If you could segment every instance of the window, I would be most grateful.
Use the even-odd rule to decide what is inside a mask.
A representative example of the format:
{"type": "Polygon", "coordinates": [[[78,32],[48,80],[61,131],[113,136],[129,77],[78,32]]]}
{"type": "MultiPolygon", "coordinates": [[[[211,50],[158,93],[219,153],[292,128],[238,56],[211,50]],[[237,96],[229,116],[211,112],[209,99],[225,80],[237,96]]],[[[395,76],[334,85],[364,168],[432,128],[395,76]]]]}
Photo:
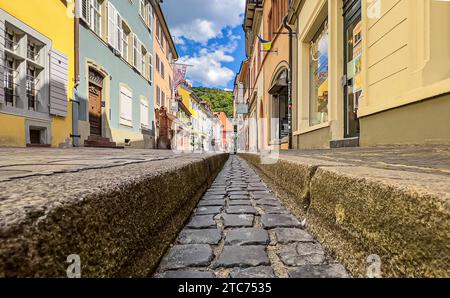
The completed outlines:
{"type": "Polygon", "coordinates": [[[134,59],[133,61],[133,65],[141,74],[142,72],[142,45],[140,41],[137,37],[135,33],[133,36],[133,55],[134,59]]]}
{"type": "Polygon", "coordinates": [[[162,106],[166,106],[166,99],[165,94],[161,89],[161,104],[162,106]]]}
{"type": "MultiPolygon", "coordinates": [[[[56,103],[54,92],[50,94],[50,85],[56,84],[60,85],[64,84],[64,76],[58,73],[58,83],[54,80],[50,80],[50,76],[54,74],[54,69],[55,65],[48,60],[51,41],[34,31],[19,28],[20,21],[11,17],[8,19],[0,21],[5,24],[1,43],[4,47],[1,54],[5,58],[1,62],[3,68],[1,80],[2,96],[0,102],[4,103],[3,107],[11,112],[19,112],[15,109],[22,109],[21,114],[30,111],[27,115],[40,117],[35,112],[45,114],[49,114],[49,106],[59,104],[61,104],[60,109],[65,108],[61,102],[56,103]]],[[[64,94],[58,94],[58,99],[63,102],[64,94]]],[[[67,66],[63,62],[60,67],[67,66]]]]}
{"type": "Polygon", "coordinates": [[[91,15],[91,19],[90,24],[91,28],[97,35],[101,36],[102,34],[102,2],[104,1],[98,0],[91,0],[90,5],[91,15]]]}
{"type": "Polygon", "coordinates": [[[17,65],[14,59],[12,58],[8,58],[5,62],[5,76],[4,80],[5,100],[6,105],[13,106],[15,105],[15,77],[16,79],[18,73],[16,69],[16,65],[17,65]]]}
{"type": "Polygon", "coordinates": [[[309,62],[310,74],[310,127],[328,121],[328,47],[329,41],[328,34],[327,21],[325,21],[311,41],[310,46],[309,62]]]}
{"type": "Polygon", "coordinates": [[[140,0],[139,7],[139,14],[141,18],[145,21],[146,19],[145,14],[146,16],[146,9],[147,5],[146,0],[140,0]]]}
{"type": "Polygon", "coordinates": [[[28,65],[27,67],[26,86],[26,94],[28,102],[28,109],[33,111],[36,110],[36,96],[37,98],[36,83],[37,79],[36,77],[37,73],[35,68],[32,66],[28,65]]]}
{"type": "Polygon", "coordinates": [[[156,54],[156,69],[159,74],[160,72],[160,59],[158,54],[156,54]]]}
{"type": "Polygon", "coordinates": [[[131,33],[131,31],[124,21],[122,21],[122,56],[126,61],[130,62],[131,60],[129,56],[129,40],[131,33]]]}
{"type": "Polygon", "coordinates": [[[151,32],[153,28],[153,9],[151,3],[148,3],[148,7],[147,11],[148,17],[148,28],[149,28],[151,32]]]}
{"type": "Polygon", "coordinates": [[[120,90],[120,124],[133,127],[132,120],[132,91],[127,88],[121,85],[120,90]]]}
{"type": "Polygon", "coordinates": [[[162,79],[165,79],[165,66],[163,62],[161,60],[161,67],[160,65],[161,75],[162,79]]]}
{"type": "Polygon", "coordinates": [[[148,128],[149,126],[149,108],[148,99],[144,97],[141,97],[141,111],[140,109],[141,115],[141,126],[148,128]]]}
{"type": "Polygon", "coordinates": [[[149,53],[148,56],[148,63],[149,67],[148,72],[148,79],[151,83],[153,79],[153,58],[152,54],[149,53]]]}
{"type": "Polygon", "coordinates": [[[161,91],[158,85],[156,88],[157,95],[156,93],[157,97],[157,105],[160,106],[161,106],[161,91]]]}
{"type": "Polygon", "coordinates": [[[141,64],[140,69],[141,67],[141,74],[145,77],[147,77],[147,60],[146,62],[147,55],[147,51],[142,45],[141,47],[141,64]]]}
{"type": "Polygon", "coordinates": [[[268,21],[269,25],[269,40],[272,40],[275,36],[275,35],[282,23],[284,17],[287,15],[288,11],[288,1],[286,0],[272,0],[272,5],[271,10],[269,13],[268,21]]]}

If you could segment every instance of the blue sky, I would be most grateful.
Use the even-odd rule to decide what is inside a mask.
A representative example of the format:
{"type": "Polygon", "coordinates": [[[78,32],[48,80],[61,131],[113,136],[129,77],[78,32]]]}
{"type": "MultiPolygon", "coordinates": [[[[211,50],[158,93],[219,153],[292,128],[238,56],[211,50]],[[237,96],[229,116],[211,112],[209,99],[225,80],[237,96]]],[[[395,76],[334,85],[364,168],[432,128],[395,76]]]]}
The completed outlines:
{"type": "Polygon", "coordinates": [[[245,57],[245,41],[242,23],[245,4],[245,0],[165,0],[162,6],[180,56],[179,62],[194,65],[188,68],[187,76],[194,86],[214,87],[224,89],[232,89],[235,75],[239,69],[241,62],[245,57]]]}

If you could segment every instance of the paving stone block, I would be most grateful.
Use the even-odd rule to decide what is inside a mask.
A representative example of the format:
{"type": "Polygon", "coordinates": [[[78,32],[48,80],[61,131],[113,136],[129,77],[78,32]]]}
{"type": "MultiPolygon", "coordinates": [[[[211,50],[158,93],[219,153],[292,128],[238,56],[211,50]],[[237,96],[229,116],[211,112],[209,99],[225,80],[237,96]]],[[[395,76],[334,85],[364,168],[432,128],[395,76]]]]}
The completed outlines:
{"type": "Polygon", "coordinates": [[[168,253],[163,259],[161,263],[161,270],[180,269],[190,267],[208,266],[213,258],[213,251],[209,245],[201,244],[199,245],[193,244],[189,245],[176,245],[171,248],[168,253]]]}
{"type": "Polygon", "coordinates": [[[301,229],[293,228],[276,228],[274,230],[276,237],[278,243],[283,244],[287,244],[297,242],[313,242],[314,238],[307,232],[301,229]]]}
{"type": "Polygon", "coordinates": [[[240,268],[234,269],[230,274],[230,278],[276,278],[276,276],[272,268],[268,266],[260,266],[256,267],[244,268],[245,269],[240,268]]]}
{"type": "Polygon", "coordinates": [[[251,198],[247,195],[235,195],[233,194],[229,196],[230,200],[248,200],[251,198]]]}
{"type": "Polygon", "coordinates": [[[226,213],[231,214],[257,214],[257,211],[254,207],[250,206],[230,206],[226,209],[226,213]]]}
{"type": "Polygon", "coordinates": [[[227,268],[234,267],[239,267],[243,268],[248,267],[252,267],[264,265],[270,265],[269,259],[265,250],[265,246],[225,246],[219,257],[217,261],[214,265],[216,267],[223,267],[227,268]]]}
{"type": "Polygon", "coordinates": [[[209,214],[215,215],[221,212],[222,208],[221,206],[202,206],[197,208],[196,215],[211,215],[209,214]]]}
{"type": "Polygon", "coordinates": [[[229,206],[252,206],[252,203],[250,199],[242,200],[243,199],[239,200],[230,200],[229,202],[229,206]]]}
{"type": "Polygon", "coordinates": [[[257,205],[263,205],[277,207],[281,207],[281,203],[277,200],[273,199],[260,199],[256,201],[257,205]]]}
{"type": "Polygon", "coordinates": [[[221,239],[221,235],[218,229],[204,229],[200,230],[194,229],[184,229],[180,234],[178,241],[181,244],[204,244],[217,245],[221,239]]]}
{"type": "Polygon", "coordinates": [[[350,276],[343,266],[340,264],[325,264],[323,265],[307,265],[296,268],[293,270],[289,271],[289,277],[294,278],[350,278],[350,276]]]}
{"type": "Polygon", "coordinates": [[[250,227],[253,225],[254,217],[253,215],[245,214],[233,215],[235,214],[223,214],[222,216],[224,223],[225,228],[232,227],[250,227]]]}
{"type": "Polygon", "coordinates": [[[246,191],[238,190],[231,190],[233,191],[228,191],[228,193],[230,196],[233,195],[244,195],[248,196],[250,194],[246,191]]]}
{"type": "Polygon", "coordinates": [[[280,227],[301,227],[301,225],[299,221],[293,216],[289,214],[265,214],[261,216],[261,222],[264,228],[268,229],[280,227]]]}
{"type": "Polygon", "coordinates": [[[228,193],[224,190],[210,190],[212,191],[207,191],[205,194],[205,196],[210,195],[225,195],[228,193]]]}
{"type": "Polygon", "coordinates": [[[216,227],[216,223],[213,218],[213,215],[195,215],[188,224],[187,227],[189,228],[200,229],[204,229],[209,228],[216,227]]]}
{"type": "Polygon", "coordinates": [[[278,254],[281,260],[285,265],[290,266],[317,265],[323,263],[325,259],[325,255],[323,249],[319,244],[310,242],[302,242],[285,245],[280,245],[278,252],[278,254]]]}
{"type": "Polygon", "coordinates": [[[206,196],[202,197],[202,200],[223,200],[225,199],[225,195],[204,195],[206,196]]]}
{"type": "Polygon", "coordinates": [[[227,231],[225,241],[225,245],[264,245],[268,244],[269,240],[269,236],[267,231],[261,228],[240,228],[238,229],[234,229],[227,231]]]}
{"type": "Polygon", "coordinates": [[[224,206],[225,204],[225,200],[201,200],[198,205],[199,207],[202,206],[224,206]]]}

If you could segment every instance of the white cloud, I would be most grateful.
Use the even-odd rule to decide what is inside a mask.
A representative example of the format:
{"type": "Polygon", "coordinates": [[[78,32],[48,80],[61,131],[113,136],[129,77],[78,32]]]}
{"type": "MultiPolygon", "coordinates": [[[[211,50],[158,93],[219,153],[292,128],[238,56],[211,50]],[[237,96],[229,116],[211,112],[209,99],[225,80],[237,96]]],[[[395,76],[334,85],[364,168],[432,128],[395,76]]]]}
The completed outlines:
{"type": "Polygon", "coordinates": [[[222,65],[222,63],[233,62],[234,58],[223,50],[216,48],[211,50],[203,47],[198,53],[191,56],[185,56],[180,58],[180,63],[184,63],[192,66],[187,69],[187,76],[189,80],[197,82],[204,86],[215,87],[225,87],[234,77],[234,72],[230,69],[222,65]]]}
{"type": "Polygon", "coordinates": [[[209,40],[215,38],[222,37],[222,31],[227,28],[234,28],[242,24],[243,18],[243,14],[245,7],[245,0],[166,0],[162,5],[173,35],[177,41],[184,38],[206,45],[209,40]]]}

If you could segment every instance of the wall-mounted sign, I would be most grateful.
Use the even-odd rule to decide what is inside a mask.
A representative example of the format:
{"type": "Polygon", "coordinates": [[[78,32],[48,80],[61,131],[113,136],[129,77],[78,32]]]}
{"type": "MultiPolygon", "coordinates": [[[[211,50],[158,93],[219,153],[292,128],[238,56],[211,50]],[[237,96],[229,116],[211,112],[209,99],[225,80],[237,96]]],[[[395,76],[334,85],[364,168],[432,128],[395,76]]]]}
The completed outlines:
{"type": "Polygon", "coordinates": [[[248,105],[246,104],[237,104],[236,107],[236,113],[239,114],[248,114],[248,105]]]}

